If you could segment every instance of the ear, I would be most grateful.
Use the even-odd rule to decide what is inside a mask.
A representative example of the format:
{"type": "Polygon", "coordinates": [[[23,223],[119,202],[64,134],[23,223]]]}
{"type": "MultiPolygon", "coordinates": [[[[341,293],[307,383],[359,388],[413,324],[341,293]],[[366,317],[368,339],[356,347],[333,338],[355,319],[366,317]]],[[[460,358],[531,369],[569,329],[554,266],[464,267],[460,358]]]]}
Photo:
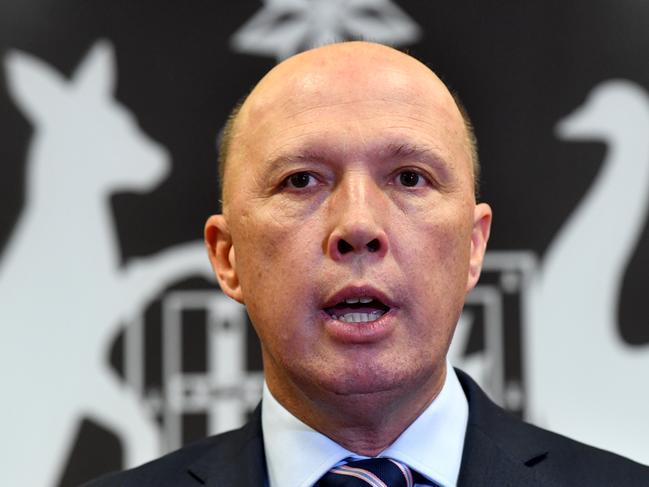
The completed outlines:
{"type": "Polygon", "coordinates": [[[111,96],[114,90],[115,80],[115,62],[113,49],[110,43],[105,40],[100,40],[94,44],[76,69],[73,77],[73,81],[80,90],[90,94],[105,96],[111,96]]]}
{"type": "Polygon", "coordinates": [[[67,95],[67,83],[59,73],[46,63],[24,52],[12,50],[7,55],[4,61],[6,71],[8,91],[16,104],[30,120],[35,121],[42,119],[53,113],[57,112],[60,105],[67,95]]]}
{"type": "Polygon", "coordinates": [[[219,214],[210,216],[205,224],[204,237],[205,242],[212,268],[223,292],[233,299],[243,304],[243,298],[237,274],[235,250],[227,222],[223,215],[219,214]]]}
{"type": "Polygon", "coordinates": [[[492,209],[485,203],[480,203],[475,206],[474,211],[474,217],[471,241],[469,268],[467,284],[467,292],[474,288],[477,283],[480,276],[490,232],[492,217],[492,209]]]}

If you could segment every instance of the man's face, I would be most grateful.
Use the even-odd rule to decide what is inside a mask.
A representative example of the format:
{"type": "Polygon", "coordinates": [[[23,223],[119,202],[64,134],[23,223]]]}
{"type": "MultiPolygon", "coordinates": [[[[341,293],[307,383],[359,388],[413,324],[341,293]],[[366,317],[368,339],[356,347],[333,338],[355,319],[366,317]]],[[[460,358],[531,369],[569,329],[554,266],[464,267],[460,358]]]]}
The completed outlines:
{"type": "Polygon", "coordinates": [[[373,46],[361,56],[351,47],[336,53],[290,61],[262,81],[242,109],[225,177],[224,214],[219,223],[223,247],[211,253],[216,269],[226,267],[228,274],[219,275],[224,292],[244,303],[261,340],[267,381],[273,393],[306,394],[311,400],[327,394],[344,395],[383,391],[409,391],[417,387],[436,387],[443,378],[446,354],[466,293],[476,282],[489,229],[490,213],[486,205],[475,205],[469,147],[462,119],[450,95],[434,75],[408,57],[373,46]]]}

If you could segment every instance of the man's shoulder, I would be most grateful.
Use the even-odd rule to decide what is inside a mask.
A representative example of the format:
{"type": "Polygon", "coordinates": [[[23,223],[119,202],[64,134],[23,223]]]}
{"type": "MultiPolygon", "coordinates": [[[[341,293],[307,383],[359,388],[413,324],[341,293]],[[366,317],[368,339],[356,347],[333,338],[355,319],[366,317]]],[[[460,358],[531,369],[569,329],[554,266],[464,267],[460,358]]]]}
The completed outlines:
{"type": "Polygon", "coordinates": [[[226,435],[216,435],[190,444],[147,463],[131,469],[119,472],[113,472],[105,475],[84,485],[83,487],[134,486],[149,486],[182,485],[182,479],[178,476],[186,476],[188,467],[194,462],[223,441],[226,435]]]}
{"type": "Polygon", "coordinates": [[[548,485],[564,485],[649,486],[649,467],[614,453],[588,445],[562,435],[509,416],[508,427],[503,428],[502,436],[493,441],[502,449],[522,461],[524,466],[534,471],[537,477],[546,481],[548,485]]]}
{"type": "Polygon", "coordinates": [[[649,486],[649,468],[622,456],[590,446],[523,421],[491,402],[481,390],[465,373],[457,372],[468,399],[470,410],[462,469],[470,479],[475,479],[479,475],[489,475],[495,468],[511,472],[512,477],[519,480],[525,478],[529,483],[524,485],[565,486],[580,485],[603,486],[649,486]]]}
{"type": "Polygon", "coordinates": [[[142,465],[125,471],[110,473],[83,485],[83,487],[169,487],[198,486],[206,483],[208,477],[214,475],[223,477],[223,485],[240,485],[227,480],[239,474],[243,478],[256,476],[263,467],[263,451],[261,447],[262,441],[257,412],[256,417],[241,428],[216,435],[197,441],[142,465]],[[240,471],[243,466],[248,470],[244,473],[240,471]]]}
{"type": "Polygon", "coordinates": [[[540,445],[548,445],[547,452],[541,452],[532,462],[539,461],[540,470],[550,477],[558,475],[562,478],[566,478],[566,472],[572,481],[570,485],[596,485],[597,480],[601,483],[604,479],[609,479],[613,482],[605,485],[645,486],[649,487],[649,466],[643,465],[623,456],[585,444],[557,433],[549,431],[531,424],[521,422],[526,431],[525,435],[533,439],[532,443],[540,445]],[[547,460],[543,466],[541,460],[547,460]]]}

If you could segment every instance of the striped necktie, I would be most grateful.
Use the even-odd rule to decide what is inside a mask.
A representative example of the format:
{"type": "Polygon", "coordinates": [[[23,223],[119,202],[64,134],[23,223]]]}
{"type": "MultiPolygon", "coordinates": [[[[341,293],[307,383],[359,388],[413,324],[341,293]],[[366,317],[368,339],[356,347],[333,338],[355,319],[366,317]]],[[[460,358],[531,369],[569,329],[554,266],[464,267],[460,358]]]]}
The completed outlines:
{"type": "Polygon", "coordinates": [[[413,487],[414,483],[412,473],[407,466],[395,460],[388,458],[372,458],[351,462],[332,468],[313,487],[413,487]]]}

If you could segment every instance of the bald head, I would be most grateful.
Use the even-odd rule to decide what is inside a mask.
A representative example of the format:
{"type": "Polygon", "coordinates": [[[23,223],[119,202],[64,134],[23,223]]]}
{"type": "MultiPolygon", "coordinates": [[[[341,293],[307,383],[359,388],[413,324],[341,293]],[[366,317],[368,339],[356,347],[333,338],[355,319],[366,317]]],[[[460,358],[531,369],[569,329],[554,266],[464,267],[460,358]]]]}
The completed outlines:
{"type": "Polygon", "coordinates": [[[219,176],[224,204],[228,197],[228,170],[235,159],[241,159],[240,163],[245,164],[245,159],[251,156],[260,122],[280,112],[300,113],[324,105],[354,103],[366,96],[382,91],[382,95],[417,104],[431,102],[446,111],[451,131],[460,129],[461,133],[459,139],[464,146],[472,170],[476,194],[479,171],[476,140],[470,120],[460,101],[428,67],[412,57],[397,50],[380,44],[358,41],[328,45],[300,53],[277,65],[260,80],[251,92],[232,112],[224,129],[219,156],[219,176]]]}
{"type": "Polygon", "coordinates": [[[487,204],[475,204],[473,150],[465,120],[452,95],[436,75],[414,58],[381,45],[355,42],[328,46],[298,54],[275,67],[254,88],[231,123],[224,150],[222,213],[208,218],[204,239],[222,291],[245,305],[262,345],[265,378],[272,395],[297,417],[349,449],[372,457],[393,441],[435,397],[444,381],[447,350],[467,292],[475,286],[480,272],[492,214],[487,204]],[[348,294],[360,297],[379,296],[357,309],[339,301],[348,294]],[[367,436],[358,424],[366,424],[367,436]],[[386,410],[394,414],[386,421],[386,410]]]}

